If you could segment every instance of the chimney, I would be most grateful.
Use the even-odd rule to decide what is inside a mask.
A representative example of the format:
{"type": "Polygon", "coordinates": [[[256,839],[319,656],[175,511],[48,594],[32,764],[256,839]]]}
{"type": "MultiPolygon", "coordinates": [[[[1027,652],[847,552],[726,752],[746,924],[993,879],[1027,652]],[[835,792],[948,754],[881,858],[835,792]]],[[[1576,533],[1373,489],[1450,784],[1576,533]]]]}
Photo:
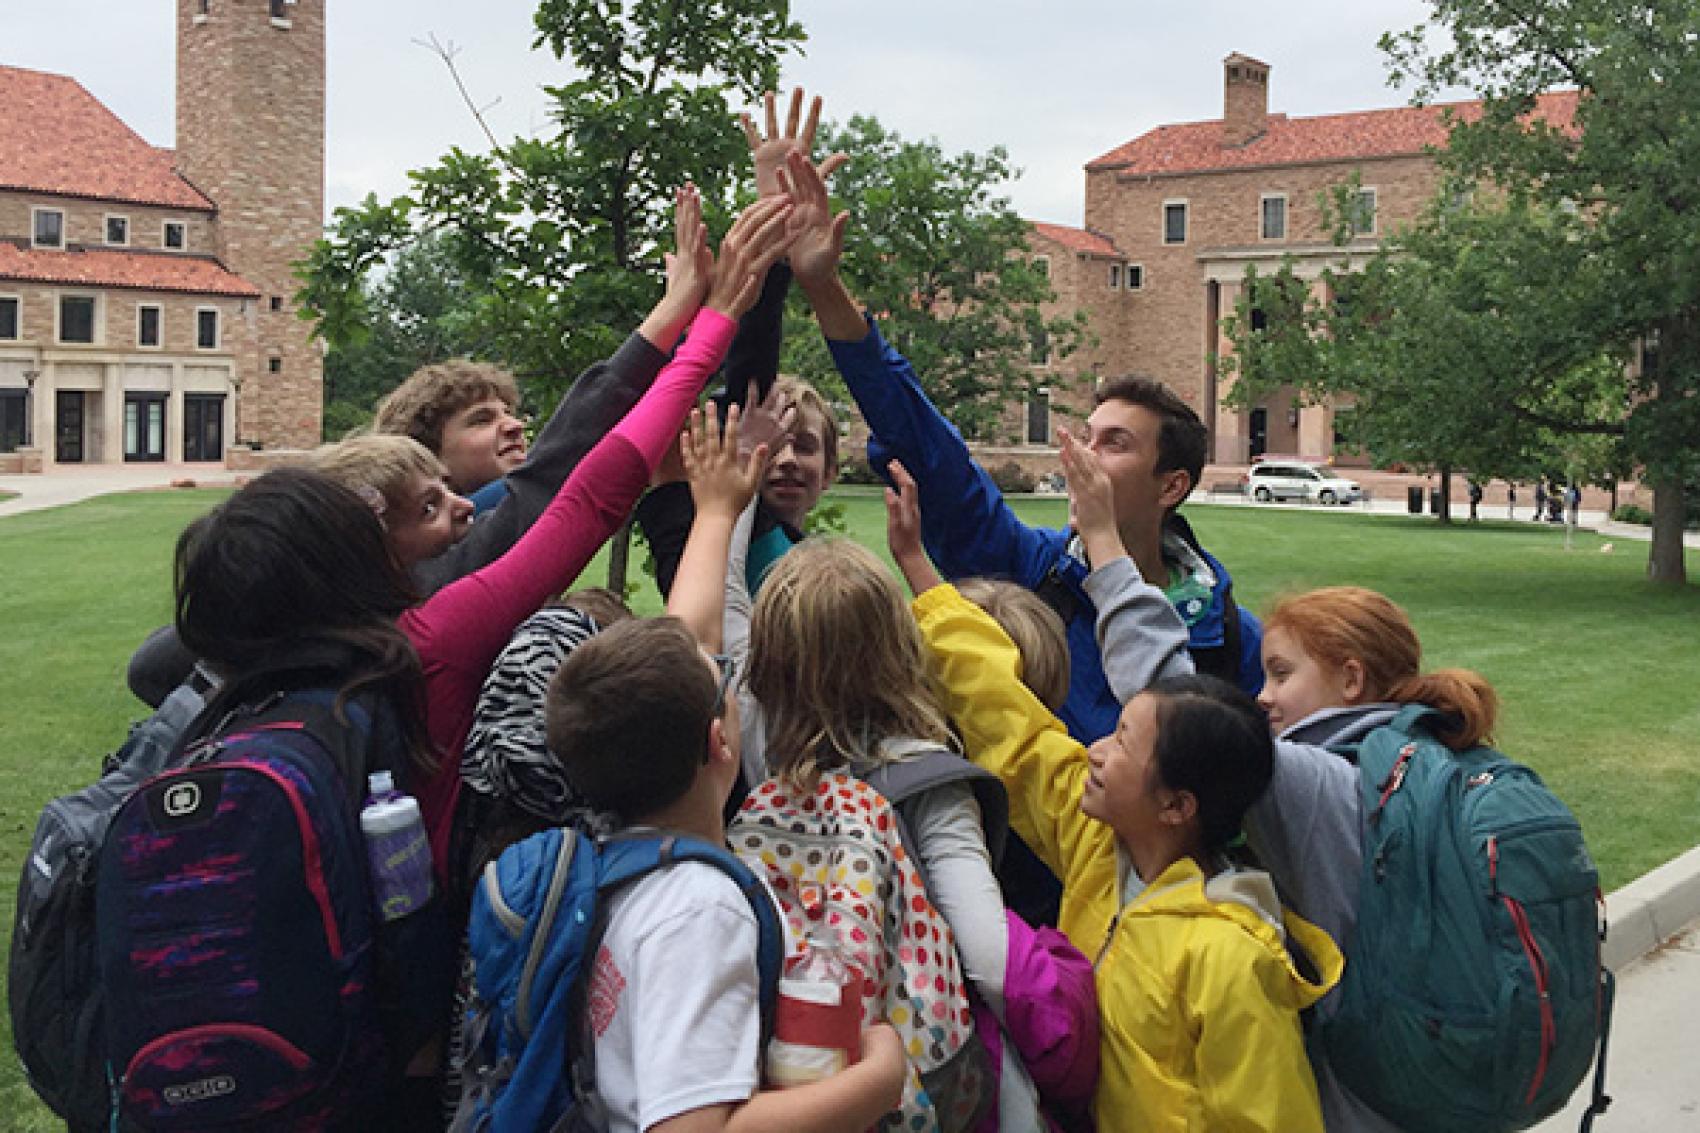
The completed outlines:
{"type": "Polygon", "coordinates": [[[1230,147],[1239,147],[1250,143],[1265,132],[1268,107],[1268,64],[1236,52],[1224,59],[1224,96],[1223,145],[1230,147]]]}

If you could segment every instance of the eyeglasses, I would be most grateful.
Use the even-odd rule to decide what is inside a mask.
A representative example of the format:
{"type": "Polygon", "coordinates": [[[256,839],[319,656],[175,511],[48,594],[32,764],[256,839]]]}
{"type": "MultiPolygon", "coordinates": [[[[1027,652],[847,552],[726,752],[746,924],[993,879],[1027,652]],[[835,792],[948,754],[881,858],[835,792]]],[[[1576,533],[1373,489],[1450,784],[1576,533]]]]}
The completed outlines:
{"type": "Polygon", "coordinates": [[[712,714],[713,718],[719,718],[724,714],[729,688],[737,673],[737,659],[731,654],[714,654],[711,658],[719,674],[712,714]]]}

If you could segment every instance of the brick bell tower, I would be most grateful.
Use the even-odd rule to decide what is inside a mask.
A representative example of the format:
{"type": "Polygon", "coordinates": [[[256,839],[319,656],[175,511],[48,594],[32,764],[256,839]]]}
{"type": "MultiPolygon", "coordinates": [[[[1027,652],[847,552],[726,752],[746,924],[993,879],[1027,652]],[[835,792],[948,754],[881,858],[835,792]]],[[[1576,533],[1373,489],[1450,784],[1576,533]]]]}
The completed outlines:
{"type": "Polygon", "coordinates": [[[237,392],[235,441],[258,441],[266,447],[309,447],[321,440],[323,355],[307,324],[299,318],[293,296],[299,286],[292,268],[323,232],[325,167],[325,0],[177,0],[176,158],[178,171],[218,207],[210,249],[225,265],[262,291],[228,327],[226,345],[235,355],[237,392]]]}

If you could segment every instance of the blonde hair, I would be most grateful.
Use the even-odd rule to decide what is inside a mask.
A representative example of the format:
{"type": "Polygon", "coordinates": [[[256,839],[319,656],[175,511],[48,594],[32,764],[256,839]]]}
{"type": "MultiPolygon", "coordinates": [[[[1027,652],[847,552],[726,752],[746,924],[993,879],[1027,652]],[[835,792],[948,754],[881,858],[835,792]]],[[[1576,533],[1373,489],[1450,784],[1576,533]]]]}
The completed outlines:
{"type": "Polygon", "coordinates": [[[309,465],[315,470],[340,483],[362,497],[382,518],[387,508],[400,509],[406,505],[407,491],[414,476],[447,479],[447,470],[438,457],[412,437],[382,433],[364,433],[321,446],[312,453],[309,465]]]}
{"type": "Polygon", "coordinates": [[[962,596],[982,609],[998,623],[1017,648],[1021,663],[1020,679],[1051,712],[1058,713],[1067,699],[1071,672],[1066,627],[1058,614],[1031,590],[1006,580],[974,578],[958,582],[955,586],[962,596]]]}
{"type": "Polygon", "coordinates": [[[373,427],[376,432],[409,436],[434,453],[441,452],[443,426],[450,417],[464,409],[494,397],[502,400],[511,412],[518,407],[519,395],[516,379],[510,372],[498,366],[462,357],[428,365],[417,370],[378,404],[373,427]]]}
{"type": "Polygon", "coordinates": [[[779,376],[774,386],[798,408],[798,428],[809,427],[810,418],[819,430],[828,477],[835,476],[838,470],[840,437],[836,418],[822,394],[811,384],[792,376],[779,376]]]}
{"type": "Polygon", "coordinates": [[[780,559],[762,585],[752,616],[748,684],[765,711],[769,768],[800,788],[811,790],[821,773],[881,762],[881,743],[902,736],[954,747],[948,719],[929,683],[920,631],[894,577],[871,551],[844,539],[811,540],[801,543],[780,559]]]}
{"type": "Polygon", "coordinates": [[[1421,703],[1437,709],[1457,723],[1435,734],[1455,752],[1490,742],[1498,711],[1498,696],[1490,682],[1472,670],[1454,668],[1422,673],[1420,644],[1407,612],[1381,593],[1358,587],[1343,586],[1324,588],[1284,598],[1264,620],[1264,633],[1280,628],[1294,637],[1309,657],[1336,668],[1353,659],[1363,667],[1366,697],[1397,703],[1421,703]]]}

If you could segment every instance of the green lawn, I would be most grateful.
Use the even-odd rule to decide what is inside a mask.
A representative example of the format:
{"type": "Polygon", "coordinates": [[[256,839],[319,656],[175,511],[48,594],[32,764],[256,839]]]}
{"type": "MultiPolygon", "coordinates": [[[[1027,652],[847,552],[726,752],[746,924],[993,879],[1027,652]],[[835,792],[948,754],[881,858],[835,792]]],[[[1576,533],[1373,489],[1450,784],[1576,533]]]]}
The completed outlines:
{"type": "MultiPolygon", "coordinates": [[[[1700,586],[1669,593],[1644,584],[1646,544],[1619,540],[1612,554],[1601,554],[1599,537],[1581,532],[1569,552],[1558,529],[1502,522],[1439,529],[1429,520],[1356,514],[1194,505],[1188,513],[1205,544],[1232,568],[1241,605],[1259,611],[1281,592],[1344,582],[1380,588],[1411,611],[1427,648],[1426,664],[1476,667],[1496,684],[1505,700],[1500,746],[1536,767],[1579,813],[1610,890],[1700,842],[1700,761],[1692,757],[1700,716],[1700,586]]],[[[141,636],[170,617],[170,549],[182,525],[223,497],[210,490],[112,496],[65,508],[0,518],[0,877],[15,879],[38,811],[47,799],[87,783],[142,708],[123,686],[124,663],[141,636]]],[[[0,1129],[53,1129],[9,1057],[0,1059],[0,1129]]],[[[836,492],[849,535],[883,550],[883,509],[872,491],[836,492]]],[[[1017,510],[1032,523],[1061,523],[1063,500],[1018,501],[1017,510]]],[[[647,577],[632,602],[641,613],[660,609],[647,577]]],[[[587,572],[587,581],[601,578],[600,561],[587,572]]],[[[1690,571],[1700,573],[1700,556],[1690,555],[1690,571]]],[[[0,941],[10,944],[9,916],[0,941]]]]}

